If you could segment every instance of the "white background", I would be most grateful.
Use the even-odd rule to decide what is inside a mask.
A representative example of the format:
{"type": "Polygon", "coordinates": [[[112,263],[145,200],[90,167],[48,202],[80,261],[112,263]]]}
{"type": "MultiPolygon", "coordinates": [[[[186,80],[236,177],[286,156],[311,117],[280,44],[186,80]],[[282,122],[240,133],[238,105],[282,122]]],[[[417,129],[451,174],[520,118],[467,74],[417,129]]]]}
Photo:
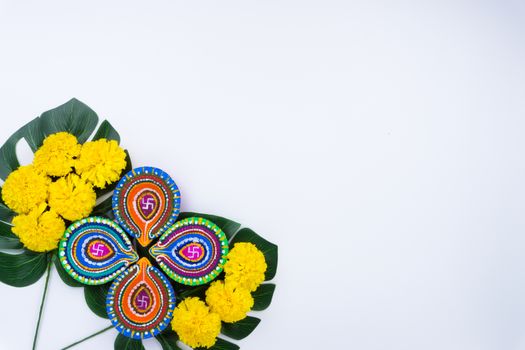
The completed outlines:
{"type": "MultiPolygon", "coordinates": [[[[280,247],[277,289],[272,307],[259,315],[264,320],[252,335],[239,343],[243,349],[471,350],[525,350],[525,159],[525,7],[522,1],[335,1],[331,0],[201,1],[40,1],[0,0],[0,140],[6,140],[15,130],[40,113],[77,96],[114,125],[137,165],[153,165],[164,169],[174,177],[183,194],[183,209],[217,214],[241,221],[280,247]]],[[[38,350],[55,350],[108,325],[86,308],[81,290],[67,287],[53,273],[38,350]]],[[[30,349],[44,280],[21,290],[1,285],[0,349],[30,349]]],[[[113,349],[114,330],[75,349],[113,349]]],[[[147,349],[161,349],[153,340],[146,342],[147,349]]]]}

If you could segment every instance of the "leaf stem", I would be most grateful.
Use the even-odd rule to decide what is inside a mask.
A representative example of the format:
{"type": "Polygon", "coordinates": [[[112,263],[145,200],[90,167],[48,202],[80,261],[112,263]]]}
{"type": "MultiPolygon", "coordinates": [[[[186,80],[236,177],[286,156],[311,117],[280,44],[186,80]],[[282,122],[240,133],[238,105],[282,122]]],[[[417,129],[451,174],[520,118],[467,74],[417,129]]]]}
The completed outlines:
{"type": "Polygon", "coordinates": [[[65,347],[60,350],[64,350],[69,349],[79,344],[96,336],[103,333],[112,328],[114,327],[111,325],[95,333],[80,340],[65,347]]]}
{"type": "Polygon", "coordinates": [[[48,259],[47,274],[44,289],[41,303],[39,313],[37,324],[34,336],[32,349],[34,350],[36,349],[36,345],[39,332],[40,325],[43,312],[43,309],[47,294],[47,293],[49,282],[51,271],[51,259],[48,259]]]}

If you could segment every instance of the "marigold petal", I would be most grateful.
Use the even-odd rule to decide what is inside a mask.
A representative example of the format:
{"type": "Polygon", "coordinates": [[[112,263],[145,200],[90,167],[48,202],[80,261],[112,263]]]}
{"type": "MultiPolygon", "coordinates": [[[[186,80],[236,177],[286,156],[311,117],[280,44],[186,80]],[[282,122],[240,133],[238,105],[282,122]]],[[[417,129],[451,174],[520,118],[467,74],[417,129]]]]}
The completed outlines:
{"type": "Polygon", "coordinates": [[[267,267],[264,255],[254,244],[245,242],[237,242],[227,255],[227,262],[224,267],[226,275],[225,279],[230,284],[248,289],[250,291],[254,292],[264,280],[267,267]]]}
{"type": "Polygon", "coordinates": [[[81,148],[81,146],[74,135],[66,132],[59,132],[46,137],[41,147],[36,151],[33,162],[36,170],[51,176],[65,176],[71,172],[75,163],[75,158],[79,156],[81,148]]]}
{"type": "Polygon", "coordinates": [[[49,203],[50,207],[67,220],[74,221],[87,217],[92,211],[96,203],[96,194],[91,183],[85,181],[75,174],[70,174],[65,177],[60,178],[49,186],[49,203]]]}
{"type": "Polygon", "coordinates": [[[230,323],[236,322],[245,318],[253,306],[254,305],[254,301],[249,290],[223,281],[214,281],[206,291],[206,302],[209,306],[211,311],[218,314],[222,321],[230,323]]]}
{"type": "Polygon", "coordinates": [[[40,252],[50,251],[57,248],[60,240],[65,230],[65,225],[64,220],[59,217],[53,210],[46,211],[47,204],[43,203],[31,211],[30,213],[16,216],[13,220],[13,225],[12,232],[17,235],[24,246],[33,251],[40,252]]]}
{"type": "Polygon", "coordinates": [[[2,199],[9,208],[20,214],[25,214],[34,209],[39,205],[47,200],[48,192],[48,187],[51,181],[49,178],[37,172],[32,165],[19,167],[8,176],[2,188],[2,199]]]}
{"type": "Polygon", "coordinates": [[[82,147],[79,158],[77,159],[75,167],[77,172],[84,179],[94,184],[95,187],[101,188],[105,188],[107,184],[110,184],[118,180],[122,171],[126,166],[126,155],[124,151],[115,140],[100,139],[100,140],[85,143],[82,147]]]}
{"type": "Polygon", "coordinates": [[[173,312],[172,326],[173,330],[177,333],[181,341],[193,348],[200,347],[208,348],[214,345],[221,328],[221,323],[219,315],[211,313],[207,305],[197,297],[189,297],[182,301],[173,312]]]}

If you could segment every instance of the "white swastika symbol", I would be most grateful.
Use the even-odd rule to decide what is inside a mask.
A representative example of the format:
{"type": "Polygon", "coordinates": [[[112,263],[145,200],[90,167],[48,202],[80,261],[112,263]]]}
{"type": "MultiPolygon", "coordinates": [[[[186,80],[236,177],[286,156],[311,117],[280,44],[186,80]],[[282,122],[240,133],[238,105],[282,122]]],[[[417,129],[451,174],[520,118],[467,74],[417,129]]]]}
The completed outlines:
{"type": "Polygon", "coordinates": [[[137,304],[140,309],[146,309],[149,303],[149,299],[147,295],[142,295],[141,297],[137,299],[137,304]]]}
{"type": "Polygon", "coordinates": [[[199,257],[201,253],[200,248],[196,246],[190,246],[187,251],[189,259],[195,259],[199,257]]]}
{"type": "Polygon", "coordinates": [[[96,256],[100,256],[104,255],[105,252],[104,245],[103,245],[99,243],[95,243],[92,247],[91,250],[92,254],[96,256]]]}
{"type": "Polygon", "coordinates": [[[143,210],[153,210],[155,206],[155,202],[153,198],[149,197],[150,198],[142,198],[141,202],[141,206],[143,210]]]}

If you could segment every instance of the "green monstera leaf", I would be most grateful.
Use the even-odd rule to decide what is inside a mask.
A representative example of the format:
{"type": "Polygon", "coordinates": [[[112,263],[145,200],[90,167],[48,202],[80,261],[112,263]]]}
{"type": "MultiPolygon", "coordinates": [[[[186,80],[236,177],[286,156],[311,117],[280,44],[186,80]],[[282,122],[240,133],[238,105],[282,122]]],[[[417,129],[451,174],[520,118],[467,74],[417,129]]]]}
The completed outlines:
{"type": "Polygon", "coordinates": [[[2,198],[2,190],[0,186],[0,221],[7,222],[11,222],[12,218],[17,214],[9,208],[7,206],[3,201],[2,198]]]}
{"type": "Polygon", "coordinates": [[[89,286],[84,286],[84,294],[86,302],[89,308],[98,316],[104,318],[109,319],[106,309],[106,299],[111,283],[106,283],[108,284],[89,286]]]}
{"type": "Polygon", "coordinates": [[[256,291],[252,293],[254,300],[254,305],[252,310],[256,311],[260,311],[264,310],[270,306],[274,293],[276,285],[272,283],[266,283],[268,284],[263,284],[259,286],[259,287],[256,291]]]}
{"type": "Polygon", "coordinates": [[[237,322],[233,323],[223,323],[221,333],[233,339],[239,340],[243,339],[252,333],[261,321],[260,319],[252,316],[247,316],[247,317],[237,322]]]}
{"type": "MultiPolygon", "coordinates": [[[[216,342],[212,347],[208,348],[208,350],[237,350],[241,348],[237,345],[221,338],[218,338],[216,342]]],[[[199,350],[205,350],[205,348],[196,348],[199,350]]]]}
{"type": "MultiPolygon", "coordinates": [[[[99,119],[97,115],[92,109],[82,102],[74,98],[64,104],[43,113],[19,129],[0,147],[0,179],[5,180],[11,172],[17,169],[21,165],[16,153],[16,146],[21,140],[25,140],[34,153],[43,143],[44,139],[51,134],[64,131],[75,135],[80,143],[85,143],[94,132],[93,140],[104,138],[120,142],[120,136],[113,126],[107,121],[103,121],[97,131],[95,132],[99,119]]],[[[32,252],[28,250],[23,250],[10,255],[0,257],[0,280],[5,281],[9,284],[27,285],[36,282],[46,269],[42,268],[41,262],[49,263],[45,253],[32,252]],[[24,261],[37,262],[29,276],[23,268],[17,269],[11,266],[19,261],[25,267],[24,261]]],[[[0,249],[18,249],[23,246],[18,239],[5,224],[11,222],[16,213],[6,206],[1,197],[1,187],[0,190],[0,249]]],[[[78,286],[73,283],[55,259],[55,265],[62,280],[70,286],[78,286]]],[[[107,206],[107,202],[103,202],[94,210],[98,213],[111,217],[111,210],[107,206]]],[[[98,196],[112,192],[116,184],[98,192],[98,196]]],[[[131,160],[127,153],[127,166],[126,171],[132,168],[131,160]]]]}
{"type": "Polygon", "coordinates": [[[161,344],[162,350],[183,350],[178,346],[177,342],[179,339],[178,335],[173,331],[169,329],[163,332],[156,337],[157,341],[161,344]]]}
{"type": "Polygon", "coordinates": [[[0,253],[0,281],[6,284],[16,287],[24,287],[32,284],[39,280],[45,272],[49,262],[47,254],[43,253],[37,253],[25,250],[23,252],[18,254],[0,253]]]}
{"type": "Polygon", "coordinates": [[[0,148],[0,179],[5,180],[9,174],[20,166],[20,164],[16,154],[16,147],[17,143],[27,135],[28,125],[36,121],[36,119],[31,122],[27,124],[13,134],[0,148]]]}
{"type": "Polygon", "coordinates": [[[104,120],[99,127],[99,128],[93,138],[93,140],[98,140],[104,138],[110,140],[114,140],[120,143],[120,136],[119,134],[111,124],[106,120],[104,120]]]}

